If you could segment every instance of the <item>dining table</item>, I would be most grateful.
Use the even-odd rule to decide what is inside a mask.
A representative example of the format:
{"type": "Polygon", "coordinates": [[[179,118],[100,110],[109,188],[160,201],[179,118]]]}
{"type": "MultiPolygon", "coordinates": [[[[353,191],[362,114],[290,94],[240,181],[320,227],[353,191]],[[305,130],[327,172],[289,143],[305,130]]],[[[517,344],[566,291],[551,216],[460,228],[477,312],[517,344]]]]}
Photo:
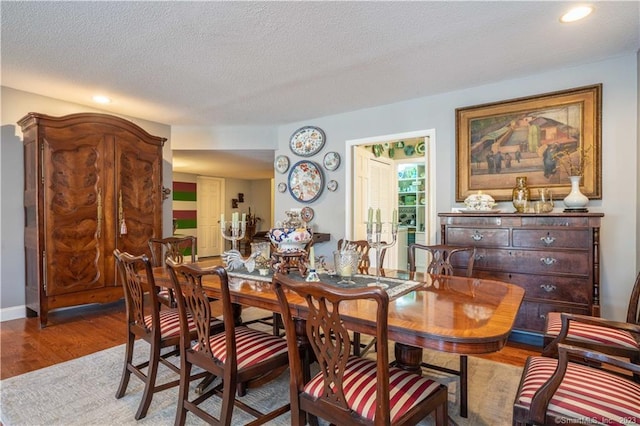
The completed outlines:
{"type": "MultiPolygon", "coordinates": [[[[351,286],[380,285],[387,290],[390,300],[388,314],[388,339],[394,342],[395,364],[401,368],[420,373],[423,348],[463,355],[481,354],[499,351],[505,346],[524,296],[524,288],[509,283],[487,279],[414,273],[398,270],[384,270],[382,277],[362,273],[354,275],[350,284],[340,283],[340,277],[320,271],[319,280],[327,285],[351,286]]],[[[237,304],[237,323],[241,323],[242,306],[255,307],[278,313],[281,309],[272,286],[272,272],[262,276],[256,271],[243,270],[227,270],[232,303],[237,304]]],[[[376,304],[371,300],[344,301],[341,307],[343,317],[349,328],[364,335],[376,335],[376,304]]],[[[306,304],[303,299],[292,295],[290,302],[293,315],[303,321],[306,316],[306,304]]],[[[210,276],[204,276],[203,287],[208,295],[215,298],[220,295],[219,281],[210,276]]],[[[464,381],[461,372],[460,401],[460,415],[467,418],[467,387],[465,370],[464,381]]],[[[157,285],[169,285],[170,279],[165,267],[154,268],[154,277],[157,285]]],[[[292,271],[289,278],[305,280],[297,271],[292,271]]]]}

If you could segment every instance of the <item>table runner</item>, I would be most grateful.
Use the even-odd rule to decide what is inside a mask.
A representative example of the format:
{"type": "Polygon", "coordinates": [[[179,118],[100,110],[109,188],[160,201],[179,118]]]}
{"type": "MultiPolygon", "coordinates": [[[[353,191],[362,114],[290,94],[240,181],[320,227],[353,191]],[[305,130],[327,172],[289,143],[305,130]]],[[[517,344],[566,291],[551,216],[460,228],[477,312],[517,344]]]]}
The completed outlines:
{"type": "MultiPolygon", "coordinates": [[[[391,301],[409,292],[422,285],[421,282],[400,278],[396,278],[380,277],[380,282],[389,286],[385,289],[391,301]]],[[[345,288],[360,288],[376,282],[376,277],[371,275],[355,274],[352,279],[353,284],[339,283],[342,279],[337,275],[322,274],[318,274],[321,282],[338,287],[345,288]]],[[[271,283],[273,276],[271,271],[266,275],[260,275],[257,270],[250,272],[244,270],[242,271],[227,271],[229,278],[241,278],[260,282],[271,283]]],[[[289,274],[289,277],[299,281],[304,281],[296,271],[289,274]]]]}

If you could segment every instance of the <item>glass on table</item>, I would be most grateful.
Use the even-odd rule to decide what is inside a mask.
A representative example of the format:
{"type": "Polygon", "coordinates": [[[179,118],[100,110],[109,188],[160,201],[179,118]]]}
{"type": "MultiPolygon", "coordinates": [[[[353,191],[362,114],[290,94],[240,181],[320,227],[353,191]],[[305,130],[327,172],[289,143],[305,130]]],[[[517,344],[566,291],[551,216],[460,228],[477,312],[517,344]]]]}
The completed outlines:
{"type": "Polygon", "coordinates": [[[334,265],[336,274],[342,279],[337,283],[342,284],[355,284],[352,279],[354,274],[357,270],[360,258],[360,255],[357,251],[351,250],[334,251],[334,265]]]}

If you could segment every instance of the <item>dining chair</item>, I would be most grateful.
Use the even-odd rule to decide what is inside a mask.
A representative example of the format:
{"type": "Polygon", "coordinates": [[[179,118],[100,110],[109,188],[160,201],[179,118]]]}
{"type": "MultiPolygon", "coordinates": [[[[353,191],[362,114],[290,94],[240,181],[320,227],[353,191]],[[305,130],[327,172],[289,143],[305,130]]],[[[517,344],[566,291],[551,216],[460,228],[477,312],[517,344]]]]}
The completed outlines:
{"type": "MultiPolygon", "coordinates": [[[[153,267],[160,267],[165,265],[166,259],[170,259],[177,263],[182,263],[187,259],[192,263],[196,262],[196,238],[193,236],[185,236],[177,237],[176,236],[163,238],[149,238],[148,243],[151,254],[151,259],[153,267]]],[[[175,296],[172,289],[167,287],[161,287],[158,298],[161,303],[168,307],[176,307],[175,296]]]]}
{"type": "Polygon", "coordinates": [[[288,403],[267,413],[263,413],[236,399],[235,395],[238,384],[245,384],[248,388],[260,386],[277,377],[288,368],[287,342],[282,338],[243,326],[235,326],[234,307],[231,301],[227,272],[223,267],[217,266],[204,269],[195,265],[174,263],[169,259],[166,266],[170,274],[176,295],[180,320],[180,331],[185,330],[188,326],[188,318],[194,317],[197,325],[197,335],[194,342],[184,332],[180,341],[181,373],[175,425],[184,425],[188,411],[210,424],[231,424],[234,405],[257,418],[251,425],[264,424],[288,411],[290,406],[288,403]],[[202,284],[203,276],[220,284],[224,331],[215,333],[211,333],[206,325],[213,317],[210,303],[202,284]],[[189,396],[190,372],[196,366],[209,374],[220,378],[221,382],[207,390],[193,399],[189,396]],[[221,395],[221,407],[217,417],[203,409],[200,404],[214,395],[221,395]]]}
{"type": "Polygon", "coordinates": [[[546,425],[569,424],[636,424],[640,418],[640,384],[631,379],[632,375],[640,376],[640,366],[614,356],[569,345],[558,344],[558,359],[541,356],[529,357],[526,362],[513,405],[513,425],[542,424],[546,425]],[[598,364],[612,366],[608,369],[597,368],[570,361],[577,358],[586,359],[598,364]]]}
{"type": "Polygon", "coordinates": [[[273,283],[281,309],[288,344],[290,368],[291,425],[304,425],[307,415],[312,425],[318,425],[318,416],[335,425],[355,424],[384,425],[414,424],[434,412],[437,425],[446,425],[448,420],[447,387],[425,377],[388,365],[388,335],[387,324],[389,297],[383,289],[375,287],[344,289],[320,282],[306,282],[296,281],[282,274],[275,273],[273,283]],[[384,350],[378,350],[375,360],[351,355],[351,344],[348,327],[341,309],[343,303],[359,302],[370,299],[376,306],[376,338],[384,350]],[[321,370],[307,382],[300,354],[296,328],[303,329],[321,370]],[[307,315],[305,328],[293,315],[299,308],[292,308],[289,299],[302,297],[307,315]]]}
{"type": "MultiPolygon", "coordinates": [[[[158,288],[155,283],[150,261],[146,255],[136,256],[115,249],[114,254],[119,276],[124,292],[126,309],[127,337],[124,365],[121,380],[116,395],[117,400],[124,396],[132,373],[145,383],[143,395],[135,417],[138,420],[145,417],[154,393],[179,385],[178,379],[156,386],[156,378],[160,363],[177,373],[181,370],[168,359],[179,355],[179,346],[181,334],[178,311],[176,308],[160,309],[158,298],[158,288]],[[150,353],[148,359],[143,362],[134,364],[133,360],[134,346],[137,339],[143,340],[150,345],[150,353]],[[173,348],[161,354],[162,349],[173,348]]],[[[184,336],[195,337],[195,324],[189,316],[184,336]]],[[[222,322],[212,318],[210,322],[205,323],[207,328],[216,331],[222,329],[222,322]]],[[[194,375],[194,379],[205,375],[194,375]]]]}
{"type": "Polygon", "coordinates": [[[445,245],[426,245],[417,243],[409,244],[408,253],[409,271],[412,275],[417,271],[416,250],[424,250],[427,254],[427,261],[426,272],[430,274],[445,275],[456,275],[456,270],[461,268],[451,262],[453,256],[460,256],[464,253],[469,253],[466,262],[462,262],[464,269],[465,276],[471,277],[473,273],[473,268],[475,260],[475,247],[465,247],[445,245]]]}
{"type": "MultiPolygon", "coordinates": [[[[441,275],[455,275],[461,269],[452,263],[452,257],[457,256],[463,257],[461,264],[465,267],[462,269],[467,277],[471,277],[473,273],[473,267],[475,260],[476,248],[471,246],[467,247],[444,245],[426,245],[417,243],[409,244],[408,255],[410,277],[413,278],[417,269],[417,262],[416,251],[421,250],[425,251],[427,255],[426,272],[430,274],[441,275]],[[463,258],[466,253],[467,257],[466,262],[463,258]]],[[[457,370],[425,362],[421,362],[421,367],[429,369],[439,371],[459,376],[460,382],[460,410],[462,418],[467,416],[468,382],[468,356],[463,354],[459,358],[459,369],[457,370]]]]}
{"type": "MultiPolygon", "coordinates": [[[[544,335],[545,344],[542,355],[556,357],[558,353],[558,344],[564,343],[627,358],[633,363],[640,365],[640,273],[638,273],[631,293],[625,322],[613,321],[598,317],[566,313],[554,312],[548,312],[544,335]]],[[[636,379],[640,380],[640,375],[636,379]]]]}

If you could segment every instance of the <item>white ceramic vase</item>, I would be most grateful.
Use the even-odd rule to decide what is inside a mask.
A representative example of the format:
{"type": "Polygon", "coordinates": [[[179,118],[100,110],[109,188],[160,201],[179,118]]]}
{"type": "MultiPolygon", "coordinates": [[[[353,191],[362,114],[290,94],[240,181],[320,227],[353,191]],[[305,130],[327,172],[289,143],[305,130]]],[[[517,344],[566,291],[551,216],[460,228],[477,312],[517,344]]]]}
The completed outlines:
{"type": "Polygon", "coordinates": [[[564,198],[564,203],[567,209],[584,209],[588,203],[589,200],[588,197],[581,193],[580,186],[581,176],[570,176],[569,178],[571,182],[571,190],[569,194],[564,198]]]}

